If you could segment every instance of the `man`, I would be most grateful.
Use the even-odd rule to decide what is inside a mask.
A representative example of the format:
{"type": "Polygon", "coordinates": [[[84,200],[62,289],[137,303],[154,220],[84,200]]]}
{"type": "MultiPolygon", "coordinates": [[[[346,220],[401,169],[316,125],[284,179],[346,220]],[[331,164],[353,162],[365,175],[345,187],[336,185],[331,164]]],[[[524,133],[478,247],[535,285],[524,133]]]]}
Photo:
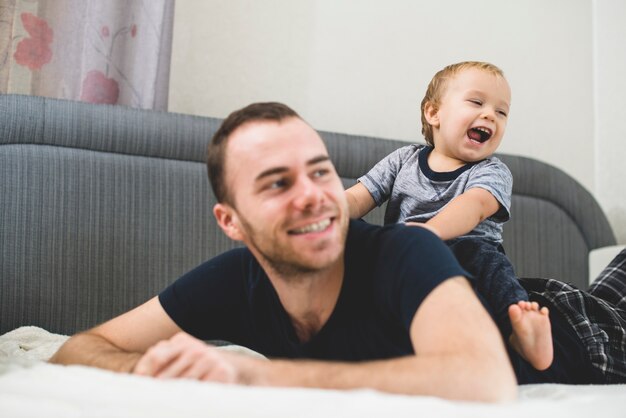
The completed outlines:
{"type": "Polygon", "coordinates": [[[218,201],[213,213],[226,235],[245,244],[246,248],[228,252],[192,270],[150,301],[91,330],[72,337],[51,360],[62,364],[79,363],[142,375],[166,378],[180,377],[243,384],[335,388],[339,389],[365,387],[391,392],[431,395],[455,399],[498,401],[514,399],[516,392],[516,381],[499,332],[474,293],[464,273],[444,244],[428,231],[400,226],[383,228],[349,220],[344,191],[319,135],[290,108],[277,103],[253,104],[230,115],[215,134],[208,151],[209,178],[218,201]],[[203,343],[203,339],[223,339],[250,347],[275,360],[268,361],[225,352],[203,343]]]}

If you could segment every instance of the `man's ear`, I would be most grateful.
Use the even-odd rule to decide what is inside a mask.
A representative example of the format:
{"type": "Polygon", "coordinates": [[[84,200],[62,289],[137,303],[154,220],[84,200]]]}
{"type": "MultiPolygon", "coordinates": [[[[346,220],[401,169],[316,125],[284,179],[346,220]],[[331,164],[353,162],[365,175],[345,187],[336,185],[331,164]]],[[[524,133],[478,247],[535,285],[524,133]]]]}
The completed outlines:
{"type": "Polygon", "coordinates": [[[436,106],[431,102],[427,102],[425,106],[424,107],[424,116],[426,120],[433,128],[438,127],[439,127],[440,123],[438,113],[438,107],[436,106]]]}
{"type": "Polygon", "coordinates": [[[238,216],[234,208],[225,203],[217,203],[213,209],[213,213],[219,226],[230,239],[237,241],[243,241],[243,236],[240,227],[239,228],[238,216]]]}

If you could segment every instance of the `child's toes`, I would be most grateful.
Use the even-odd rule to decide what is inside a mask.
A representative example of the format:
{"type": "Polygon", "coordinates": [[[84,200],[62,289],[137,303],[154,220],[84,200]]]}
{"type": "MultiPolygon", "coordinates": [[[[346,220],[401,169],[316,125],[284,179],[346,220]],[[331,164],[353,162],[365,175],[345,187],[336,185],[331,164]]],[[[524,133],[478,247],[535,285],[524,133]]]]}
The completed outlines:
{"type": "Polygon", "coordinates": [[[522,318],[522,309],[518,304],[514,304],[509,306],[508,312],[509,314],[509,318],[512,323],[516,323],[520,321],[522,318]]]}

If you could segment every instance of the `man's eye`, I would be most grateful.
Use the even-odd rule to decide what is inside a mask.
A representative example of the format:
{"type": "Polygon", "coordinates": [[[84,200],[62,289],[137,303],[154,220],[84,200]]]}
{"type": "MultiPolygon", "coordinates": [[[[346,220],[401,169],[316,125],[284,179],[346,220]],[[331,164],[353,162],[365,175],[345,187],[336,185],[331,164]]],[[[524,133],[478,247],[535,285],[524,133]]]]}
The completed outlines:
{"type": "Polygon", "coordinates": [[[320,170],[316,170],[313,174],[313,177],[317,178],[325,176],[330,171],[327,169],[318,169],[320,170]]]}
{"type": "Polygon", "coordinates": [[[277,180],[269,184],[269,189],[278,189],[283,188],[287,185],[287,181],[283,179],[279,179],[281,180],[277,180]]]}

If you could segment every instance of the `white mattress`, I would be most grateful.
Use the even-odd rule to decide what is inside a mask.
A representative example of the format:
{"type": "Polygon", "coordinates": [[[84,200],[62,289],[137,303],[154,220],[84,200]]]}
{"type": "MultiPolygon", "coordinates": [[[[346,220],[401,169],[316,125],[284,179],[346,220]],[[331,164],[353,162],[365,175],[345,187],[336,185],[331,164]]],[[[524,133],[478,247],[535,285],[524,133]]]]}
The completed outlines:
{"type": "Polygon", "coordinates": [[[62,366],[44,363],[66,338],[34,327],[24,327],[0,336],[0,417],[115,417],[119,416],[182,417],[351,417],[537,417],[585,417],[589,418],[626,417],[626,385],[581,386],[561,385],[528,385],[519,387],[519,401],[495,405],[448,401],[430,397],[392,395],[370,390],[336,391],[332,390],[252,387],[206,383],[187,380],[159,380],[79,366],[62,366]]]}

